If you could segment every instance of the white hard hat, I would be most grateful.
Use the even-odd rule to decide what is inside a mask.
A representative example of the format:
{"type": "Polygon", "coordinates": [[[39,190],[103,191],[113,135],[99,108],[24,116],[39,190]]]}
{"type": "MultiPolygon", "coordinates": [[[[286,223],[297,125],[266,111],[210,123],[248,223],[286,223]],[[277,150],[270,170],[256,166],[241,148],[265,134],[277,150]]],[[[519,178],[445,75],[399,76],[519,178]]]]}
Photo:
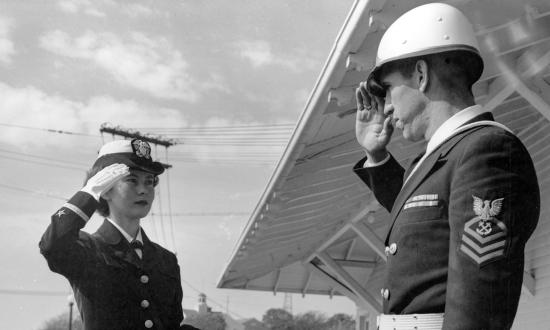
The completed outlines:
{"type": "Polygon", "coordinates": [[[483,68],[483,63],[479,51],[479,46],[472,25],[463,13],[454,7],[443,3],[430,3],[412,9],[401,16],[387,29],[382,38],[378,48],[375,66],[369,76],[369,80],[373,78],[376,72],[385,64],[392,61],[425,55],[455,50],[466,50],[478,56],[481,65],[474,70],[480,71],[474,73],[475,81],[480,78],[483,68]]]}

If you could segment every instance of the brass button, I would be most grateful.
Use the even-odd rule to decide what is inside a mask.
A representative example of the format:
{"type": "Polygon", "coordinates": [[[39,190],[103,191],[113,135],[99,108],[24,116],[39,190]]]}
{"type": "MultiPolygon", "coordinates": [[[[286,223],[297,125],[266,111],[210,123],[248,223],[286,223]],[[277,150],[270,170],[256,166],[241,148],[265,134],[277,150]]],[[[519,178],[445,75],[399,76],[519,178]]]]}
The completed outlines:
{"type": "Polygon", "coordinates": [[[386,246],[385,249],[385,255],[388,256],[389,256],[390,251],[390,247],[386,246]]]}
{"type": "Polygon", "coordinates": [[[144,284],[148,283],[149,281],[149,277],[147,275],[143,275],[140,277],[140,281],[144,284]]]}
{"type": "Polygon", "coordinates": [[[148,300],[142,300],[140,306],[141,304],[142,309],[143,307],[144,309],[149,307],[150,303],[149,304],[148,300]]]}
{"type": "Polygon", "coordinates": [[[389,252],[393,255],[395,255],[395,254],[397,251],[397,245],[396,243],[392,243],[389,248],[389,252]]]}
{"type": "Polygon", "coordinates": [[[153,326],[153,321],[149,320],[146,320],[144,323],[145,327],[148,328],[152,328],[153,326]]]}
{"type": "Polygon", "coordinates": [[[388,289],[383,289],[382,295],[385,300],[388,300],[390,295],[390,293],[388,289]]]}

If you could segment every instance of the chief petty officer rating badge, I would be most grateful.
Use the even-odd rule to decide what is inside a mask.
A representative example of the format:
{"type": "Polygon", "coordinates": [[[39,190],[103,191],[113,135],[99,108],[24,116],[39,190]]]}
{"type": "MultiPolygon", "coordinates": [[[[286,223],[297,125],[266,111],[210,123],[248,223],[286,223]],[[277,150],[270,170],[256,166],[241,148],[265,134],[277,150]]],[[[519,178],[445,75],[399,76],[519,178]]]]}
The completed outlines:
{"type": "Polygon", "coordinates": [[[504,198],[492,200],[484,200],[473,195],[473,210],[476,216],[465,223],[460,250],[476,262],[480,267],[490,262],[498,259],[504,255],[507,235],[507,229],[504,223],[496,218],[501,212],[504,198]]]}

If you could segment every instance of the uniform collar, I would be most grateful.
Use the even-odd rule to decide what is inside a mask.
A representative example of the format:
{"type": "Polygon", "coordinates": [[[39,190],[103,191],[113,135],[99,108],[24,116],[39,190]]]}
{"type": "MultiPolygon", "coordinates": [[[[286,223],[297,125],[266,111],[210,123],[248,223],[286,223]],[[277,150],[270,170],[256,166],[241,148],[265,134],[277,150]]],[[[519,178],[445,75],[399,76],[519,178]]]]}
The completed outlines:
{"type": "MultiPolygon", "coordinates": [[[[130,235],[121,227],[114,221],[111,219],[107,217],[106,220],[108,220],[123,236],[128,242],[132,242],[134,239],[131,235],[130,235]]],[[[135,240],[139,241],[139,242],[143,243],[143,241],[141,227],[138,230],[138,232],[135,238],[135,240]]]]}
{"type": "Polygon", "coordinates": [[[456,129],[465,124],[474,118],[480,115],[485,111],[481,105],[475,105],[466,108],[462,110],[455,114],[444,122],[434,133],[428,142],[426,152],[428,154],[436,148],[447,139],[452,136],[456,129]]]}

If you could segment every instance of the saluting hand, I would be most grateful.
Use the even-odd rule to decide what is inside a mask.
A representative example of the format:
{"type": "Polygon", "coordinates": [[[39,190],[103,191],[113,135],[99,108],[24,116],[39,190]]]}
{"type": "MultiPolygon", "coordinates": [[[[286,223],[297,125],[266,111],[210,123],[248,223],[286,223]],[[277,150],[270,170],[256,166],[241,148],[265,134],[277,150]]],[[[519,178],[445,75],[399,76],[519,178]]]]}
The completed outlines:
{"type": "Polygon", "coordinates": [[[130,174],[129,167],[124,164],[117,163],[106,167],[101,170],[89,179],[86,184],[81,190],[88,193],[98,200],[101,195],[109,190],[117,181],[126,176],[130,174]]]}
{"type": "Polygon", "coordinates": [[[361,82],[356,91],[357,110],[356,117],[356,137],[359,143],[365,150],[370,161],[374,162],[378,162],[384,159],[387,155],[386,146],[390,141],[394,128],[391,122],[391,116],[384,115],[384,99],[372,95],[367,91],[366,82],[361,82]]]}

